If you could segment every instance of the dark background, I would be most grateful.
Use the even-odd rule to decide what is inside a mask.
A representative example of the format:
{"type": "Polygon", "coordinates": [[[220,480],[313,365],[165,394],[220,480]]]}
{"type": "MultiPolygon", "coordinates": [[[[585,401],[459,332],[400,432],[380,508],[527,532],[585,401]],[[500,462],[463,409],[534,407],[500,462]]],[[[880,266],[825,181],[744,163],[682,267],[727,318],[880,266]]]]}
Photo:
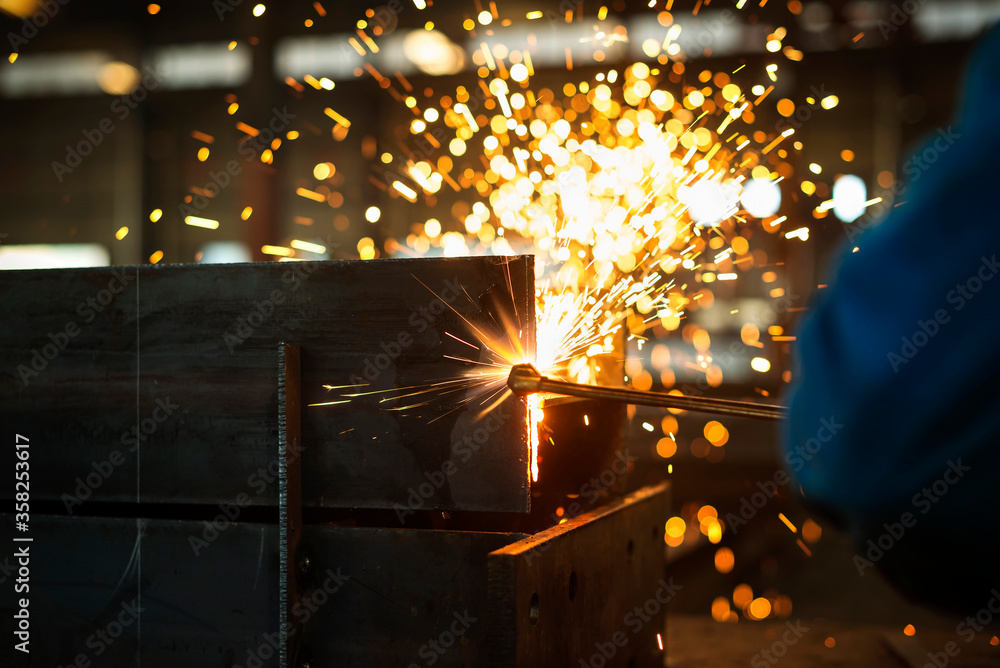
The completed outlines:
{"type": "MultiPolygon", "coordinates": [[[[253,15],[254,2],[165,1],[154,15],[145,2],[71,0],[59,6],[34,37],[3,51],[19,53],[15,62],[0,63],[0,248],[25,244],[92,243],[106,247],[111,264],[142,264],[161,251],[164,263],[196,262],[208,242],[239,242],[250,260],[272,259],[260,247],[300,239],[324,243],[329,258],[356,258],[358,241],[369,236],[384,258],[387,240],[406,237],[433,214],[446,230],[462,230],[452,206],[457,198],[475,202],[474,191],[426,198],[414,205],[386,191],[379,156],[384,150],[399,154],[413,139],[406,127],[413,115],[368,75],[336,77],[333,91],[287,84],[277,62],[283,47],[305,38],[344,39],[364,15],[365,6],[348,2],[322,2],[323,16],[312,2],[269,3],[260,18],[253,15]],[[116,97],[90,85],[91,93],[60,91],[56,85],[36,94],[10,87],[15,68],[40,67],[49,74],[92,51],[145,72],[163,47],[206,53],[205,62],[237,53],[250,68],[230,84],[154,86],[124,119],[117,116],[116,97]],[[270,163],[243,159],[238,122],[260,129],[285,108],[293,116],[270,163]],[[182,206],[233,160],[239,160],[242,172],[197,214],[220,222],[217,231],[185,226],[182,206]],[[109,117],[115,126],[72,172],[57,178],[53,164],[109,117]],[[327,106],[352,121],[346,136],[335,136],[327,106]],[[296,195],[297,188],[322,189],[329,199],[319,203],[296,195]],[[313,167],[327,161],[337,166],[332,178],[316,179],[313,167]],[[376,225],[364,220],[367,207],[379,206],[383,215],[376,225]],[[114,235],[123,226],[130,230],[120,241],[114,235]],[[202,147],[210,148],[207,160],[197,158],[202,147]],[[247,206],[254,211],[247,221],[240,216],[247,206]],[[156,208],[163,212],[155,223],[149,217],[156,208]],[[214,137],[209,144],[191,133],[214,137]]],[[[949,123],[959,98],[965,60],[974,39],[1000,11],[1000,3],[926,1],[915,18],[883,36],[877,21],[891,20],[895,5],[886,1],[809,2],[794,16],[786,3],[772,0],[766,7],[743,10],[733,30],[746,37],[733,48],[689,60],[689,74],[704,68],[731,72],[741,65],[780,60],[752,36],[781,25],[790,31],[785,41],[806,52],[802,63],[782,62],[782,77],[773,95],[801,101],[815,87],[840,96],[837,108],[817,112],[794,136],[807,147],[787,159],[798,176],[813,162],[825,166],[816,198],[803,197],[794,178],[784,184],[782,213],[811,227],[808,243],[786,243],[776,237],[754,247],[766,250],[769,266],[781,268],[774,285],[748,279],[717,297],[716,309],[766,299],[769,288],[782,287],[804,308],[826,277],[825,266],[848,239],[847,226],[831,216],[815,221],[811,214],[837,174],[854,173],[866,181],[870,198],[884,193],[898,177],[907,154],[921,138],[949,123]],[[856,153],[849,165],[839,157],[845,148],[856,153]]],[[[731,597],[735,584],[749,582],[756,595],[768,590],[790,596],[797,615],[897,624],[942,621],[903,602],[875,574],[858,578],[851,562],[852,549],[845,537],[826,530],[807,556],[778,517],[780,511],[800,529],[809,514],[783,494],[736,535],[726,532],[720,544],[709,543],[695,528],[682,547],[669,551],[677,577],[691,584],[675,604],[680,611],[706,614],[715,596],[731,597]],[[734,549],[737,566],[728,575],[716,572],[712,557],[720,545],[734,549]]],[[[661,432],[649,433],[641,423],[660,424],[662,413],[640,409],[632,420],[628,438],[639,476],[656,477],[672,462],[676,514],[688,521],[706,503],[728,513],[777,470],[776,436],[768,425],[729,421],[730,441],[707,458],[694,444],[706,419],[682,415],[677,452],[668,463],[655,454],[661,432]]],[[[402,0],[387,32],[402,35],[429,22],[462,47],[469,41],[460,23],[478,12],[474,2],[438,2],[423,11],[402,0]]],[[[717,395],[744,396],[758,388],[780,397],[789,344],[762,339],[773,371],[753,381],[735,371],[717,395]]],[[[412,68],[405,76],[419,97],[433,98],[477,82],[472,64],[457,74],[433,78],[412,68]]],[[[636,60],[628,45],[619,47],[600,67],[584,62],[574,69],[574,81],[636,60]]],[[[645,2],[611,2],[608,21],[634,22],[654,17],[645,2]]],[[[532,86],[556,85],[567,77],[563,67],[538,67],[532,86]]],[[[738,324],[706,325],[720,348],[739,338],[738,324]]],[[[6,42],[24,30],[22,19],[0,15],[0,32],[6,42]]],[[[513,1],[499,7],[503,16],[522,17],[531,9],[559,9],[513,1]]],[[[735,3],[717,0],[702,12],[703,19],[735,3]]],[[[535,23],[555,40],[559,26],[544,18],[535,23]]],[[[775,321],[790,330],[799,314],[798,309],[775,321]]],[[[678,1],[672,11],[680,17],[696,3],[678,1]]],[[[600,3],[587,1],[582,11],[592,17],[600,3]]]]}

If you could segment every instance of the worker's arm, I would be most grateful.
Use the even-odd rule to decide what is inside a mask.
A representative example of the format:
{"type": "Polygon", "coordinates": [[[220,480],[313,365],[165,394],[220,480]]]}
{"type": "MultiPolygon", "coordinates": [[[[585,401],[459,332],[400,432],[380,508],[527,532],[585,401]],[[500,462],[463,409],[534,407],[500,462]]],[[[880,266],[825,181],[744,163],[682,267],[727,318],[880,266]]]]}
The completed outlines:
{"type": "MultiPolygon", "coordinates": [[[[904,164],[899,177],[909,182],[900,205],[887,219],[846,246],[828,291],[815,303],[798,335],[795,383],[784,435],[784,459],[806,498],[842,522],[866,545],[910,512],[914,523],[901,536],[876,562],[898,580],[920,579],[919,572],[943,564],[935,551],[962,550],[973,544],[981,557],[992,559],[992,578],[996,577],[1000,526],[1000,205],[1000,127],[996,122],[1000,101],[1000,29],[994,28],[979,47],[970,72],[963,112],[954,126],[941,128],[904,164]]],[[[950,595],[975,598],[985,564],[974,563],[955,576],[950,595]]]]}

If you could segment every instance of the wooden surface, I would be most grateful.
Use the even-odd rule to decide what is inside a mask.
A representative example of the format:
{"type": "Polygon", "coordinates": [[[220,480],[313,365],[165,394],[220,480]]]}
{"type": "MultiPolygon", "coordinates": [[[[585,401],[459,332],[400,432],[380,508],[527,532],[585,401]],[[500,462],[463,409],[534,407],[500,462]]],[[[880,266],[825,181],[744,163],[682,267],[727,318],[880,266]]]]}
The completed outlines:
{"type": "MultiPolygon", "coordinates": [[[[486,353],[456,341],[448,333],[476,344],[479,334],[504,337],[503,316],[510,318],[526,349],[534,344],[533,258],[499,257],[135,267],[0,272],[0,298],[6,307],[0,329],[0,418],[9,429],[28,436],[32,444],[32,500],[61,500],[77,514],[92,501],[208,504],[231,503],[242,493],[251,505],[277,505],[277,353],[279,341],[301,347],[303,404],[338,398],[322,385],[364,384],[360,391],[391,390],[451,378],[482,367],[447,359],[446,355],[486,360],[486,353]]],[[[385,409],[418,401],[380,403],[381,394],[354,399],[350,404],[303,409],[303,500],[305,506],[527,511],[529,503],[525,400],[512,396],[483,421],[475,422],[480,407],[452,410],[473,392],[460,391],[403,412],[385,409]],[[485,438],[469,448],[478,431],[485,438]]],[[[11,499],[12,486],[5,486],[0,498],[11,499]]]]}

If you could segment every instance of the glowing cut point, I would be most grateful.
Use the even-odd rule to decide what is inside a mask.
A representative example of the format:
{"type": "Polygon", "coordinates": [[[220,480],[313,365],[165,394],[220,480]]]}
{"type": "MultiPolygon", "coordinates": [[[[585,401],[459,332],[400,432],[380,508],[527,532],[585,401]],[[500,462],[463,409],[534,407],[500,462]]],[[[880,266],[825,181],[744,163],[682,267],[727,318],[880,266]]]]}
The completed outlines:
{"type": "Polygon", "coordinates": [[[527,401],[527,419],[529,431],[530,455],[530,472],[533,483],[538,481],[538,458],[539,438],[538,427],[544,416],[541,406],[541,396],[537,394],[531,394],[526,397],[527,401]]]}

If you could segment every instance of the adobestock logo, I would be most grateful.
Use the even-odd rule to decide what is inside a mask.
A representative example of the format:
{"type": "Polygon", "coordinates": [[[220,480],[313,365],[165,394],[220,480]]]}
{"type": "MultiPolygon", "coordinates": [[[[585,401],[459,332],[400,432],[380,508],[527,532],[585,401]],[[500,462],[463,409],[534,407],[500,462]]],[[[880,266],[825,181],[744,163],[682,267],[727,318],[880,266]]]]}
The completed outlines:
{"type": "MultiPolygon", "coordinates": [[[[951,320],[951,315],[947,309],[940,308],[927,320],[918,320],[916,330],[909,336],[901,337],[899,351],[891,351],[886,355],[893,372],[897,372],[917,355],[951,320]]],[[[945,299],[947,303],[953,306],[952,311],[958,312],[964,309],[967,305],[1000,271],[1000,264],[994,254],[990,257],[982,256],[980,265],[970,277],[954,286],[946,295],[945,299]]]]}
{"type": "Polygon", "coordinates": [[[963,465],[960,458],[954,461],[947,461],[948,467],[940,478],[925,486],[911,498],[911,506],[919,512],[919,516],[909,511],[903,512],[898,519],[883,524],[884,533],[867,541],[867,550],[864,557],[856,554],[852,559],[861,577],[865,574],[865,570],[877,563],[904,538],[907,530],[916,526],[919,517],[928,514],[931,510],[965,474],[972,470],[969,466],[963,465]]]}
{"type": "MultiPolygon", "coordinates": [[[[725,525],[734,535],[751,520],[768,504],[770,500],[778,495],[780,490],[790,483],[791,479],[784,469],[778,469],[771,480],[759,481],[755,484],[759,490],[741,498],[738,515],[731,512],[727,513],[724,518],[725,525]]],[[[820,426],[815,435],[788,452],[785,457],[786,466],[794,472],[800,471],[844,426],[832,417],[820,419],[820,426]]]]}
{"type": "MultiPolygon", "coordinates": [[[[402,355],[414,343],[414,338],[409,330],[401,330],[394,338],[380,342],[379,348],[384,352],[366,355],[362,365],[361,374],[351,374],[350,379],[353,384],[372,383],[402,355]]],[[[408,323],[418,335],[426,331],[435,323],[439,316],[449,309],[461,293],[462,287],[456,279],[444,280],[444,288],[425,306],[414,308],[408,319],[408,323]]]]}
{"type": "Polygon", "coordinates": [[[786,629],[780,638],[774,641],[770,647],[759,652],[751,659],[750,663],[753,668],[767,668],[775,664],[788,653],[789,649],[798,643],[801,639],[810,629],[803,625],[801,621],[794,622],[789,621],[785,623],[786,629]]]}
{"type": "Polygon", "coordinates": [[[510,417],[510,412],[502,409],[494,409],[483,419],[481,424],[469,433],[465,434],[462,440],[456,440],[452,445],[452,457],[443,461],[438,469],[423,472],[424,481],[415,487],[408,488],[407,506],[397,503],[393,507],[401,524],[405,522],[408,516],[423,508],[426,502],[433,498],[435,494],[447,484],[450,478],[460,470],[460,465],[466,464],[489,440],[491,435],[499,431],[510,417]]]}

